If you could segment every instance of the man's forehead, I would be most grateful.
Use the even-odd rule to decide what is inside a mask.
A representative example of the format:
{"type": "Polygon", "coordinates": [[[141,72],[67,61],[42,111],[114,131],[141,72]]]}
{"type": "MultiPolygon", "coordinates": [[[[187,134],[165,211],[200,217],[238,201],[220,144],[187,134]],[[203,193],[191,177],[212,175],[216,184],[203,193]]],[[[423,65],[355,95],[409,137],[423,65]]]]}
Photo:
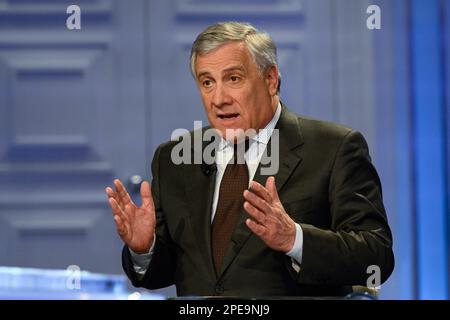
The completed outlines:
{"type": "Polygon", "coordinates": [[[197,65],[197,73],[198,75],[206,73],[215,72],[226,72],[239,70],[241,71],[245,71],[250,60],[248,51],[245,46],[241,46],[240,47],[238,43],[234,44],[233,42],[232,46],[225,45],[218,48],[210,52],[203,54],[197,56],[196,67],[197,65]]]}

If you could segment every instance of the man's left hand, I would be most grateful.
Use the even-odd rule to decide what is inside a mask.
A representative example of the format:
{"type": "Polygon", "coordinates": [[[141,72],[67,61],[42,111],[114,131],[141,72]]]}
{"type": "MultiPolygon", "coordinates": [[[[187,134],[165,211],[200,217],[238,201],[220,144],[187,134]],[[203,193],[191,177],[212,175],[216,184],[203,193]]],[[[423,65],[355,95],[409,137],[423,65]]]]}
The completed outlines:
{"type": "Polygon", "coordinates": [[[244,191],[244,208],[252,218],[246,220],[246,224],[252,232],[259,236],[266,244],[266,245],[274,250],[286,253],[290,251],[293,247],[295,239],[296,231],[295,223],[286,212],[279,198],[276,188],[274,177],[269,177],[266,182],[266,187],[255,181],[251,182],[249,189],[244,191]]]}

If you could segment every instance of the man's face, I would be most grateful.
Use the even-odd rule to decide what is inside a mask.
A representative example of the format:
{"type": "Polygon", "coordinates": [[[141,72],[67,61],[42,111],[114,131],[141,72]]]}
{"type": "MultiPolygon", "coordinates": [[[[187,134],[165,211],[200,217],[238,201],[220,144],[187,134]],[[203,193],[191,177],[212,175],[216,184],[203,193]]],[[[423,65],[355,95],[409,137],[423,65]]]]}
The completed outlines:
{"type": "Polygon", "coordinates": [[[272,66],[262,76],[245,45],[241,42],[230,42],[208,53],[197,56],[196,65],[196,76],[203,103],[211,126],[218,130],[225,139],[233,141],[237,138],[226,129],[241,129],[245,131],[249,129],[263,129],[272,118],[278,103],[278,99],[276,95],[278,80],[278,71],[276,66],[272,66]]]}

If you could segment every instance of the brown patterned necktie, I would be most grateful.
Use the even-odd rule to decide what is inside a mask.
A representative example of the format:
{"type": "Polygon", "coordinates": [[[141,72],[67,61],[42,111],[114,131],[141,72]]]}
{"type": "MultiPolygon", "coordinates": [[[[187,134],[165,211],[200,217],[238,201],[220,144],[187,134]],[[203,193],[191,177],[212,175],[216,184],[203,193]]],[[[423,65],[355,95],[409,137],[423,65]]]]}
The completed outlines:
{"type": "Polygon", "coordinates": [[[238,154],[239,149],[243,151],[248,149],[248,144],[246,141],[245,148],[240,148],[243,146],[234,145],[234,153],[233,157],[227,165],[220,185],[218,203],[211,229],[212,241],[212,249],[216,274],[219,275],[222,265],[223,259],[230,242],[231,236],[236,226],[243,204],[243,192],[248,188],[249,178],[248,168],[242,153],[238,154]]]}

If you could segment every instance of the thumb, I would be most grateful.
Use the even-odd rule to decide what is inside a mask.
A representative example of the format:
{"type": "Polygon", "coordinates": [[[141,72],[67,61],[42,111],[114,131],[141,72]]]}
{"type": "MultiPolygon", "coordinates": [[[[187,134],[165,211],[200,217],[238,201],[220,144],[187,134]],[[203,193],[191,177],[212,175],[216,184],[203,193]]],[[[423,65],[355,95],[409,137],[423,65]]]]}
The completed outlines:
{"type": "Polygon", "coordinates": [[[280,201],[276,187],[275,181],[275,177],[271,176],[266,180],[266,188],[274,201],[280,201]]]}

